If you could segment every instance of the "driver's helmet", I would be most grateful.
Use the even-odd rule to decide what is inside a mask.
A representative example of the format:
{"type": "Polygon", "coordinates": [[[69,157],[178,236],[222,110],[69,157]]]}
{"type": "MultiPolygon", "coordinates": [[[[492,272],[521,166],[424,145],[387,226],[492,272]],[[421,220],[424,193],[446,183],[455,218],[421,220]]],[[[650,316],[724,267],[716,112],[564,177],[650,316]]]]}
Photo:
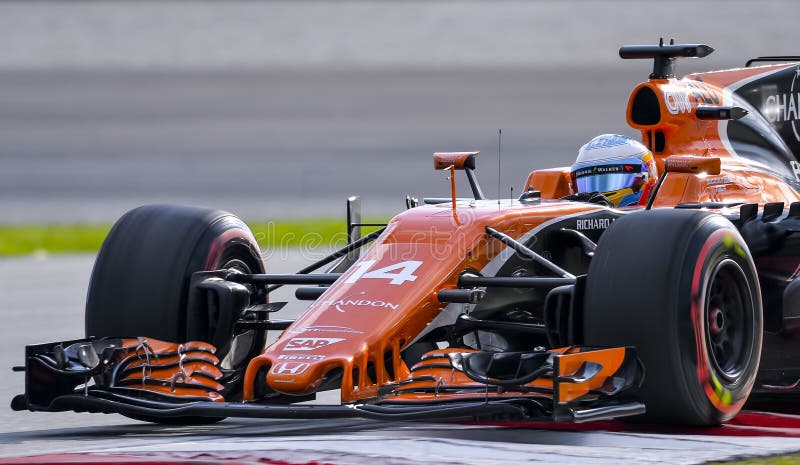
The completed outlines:
{"type": "Polygon", "coordinates": [[[635,205],[646,198],[657,177],[656,165],[652,154],[643,144],[626,136],[611,134],[605,134],[596,137],[580,148],[576,162],[571,166],[571,181],[574,193],[578,194],[593,193],[602,193],[614,206],[621,207],[635,205]]]}

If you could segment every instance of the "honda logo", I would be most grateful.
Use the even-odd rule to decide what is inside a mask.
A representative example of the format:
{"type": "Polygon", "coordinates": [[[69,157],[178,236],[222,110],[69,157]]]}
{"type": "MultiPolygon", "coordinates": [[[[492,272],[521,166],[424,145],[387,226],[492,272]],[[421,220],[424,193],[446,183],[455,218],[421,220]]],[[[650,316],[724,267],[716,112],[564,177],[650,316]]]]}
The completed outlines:
{"type": "Polygon", "coordinates": [[[305,372],[311,365],[310,363],[302,362],[282,362],[284,363],[279,363],[273,366],[272,373],[278,375],[299,375],[305,372]]]}

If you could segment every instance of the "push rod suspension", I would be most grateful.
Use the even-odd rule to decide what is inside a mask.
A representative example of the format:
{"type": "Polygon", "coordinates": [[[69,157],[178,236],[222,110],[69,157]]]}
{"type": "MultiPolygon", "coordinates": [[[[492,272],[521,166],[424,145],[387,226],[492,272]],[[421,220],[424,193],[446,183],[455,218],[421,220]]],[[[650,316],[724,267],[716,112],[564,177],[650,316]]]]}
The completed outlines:
{"type": "Polygon", "coordinates": [[[459,279],[459,286],[463,288],[482,287],[524,288],[553,288],[565,285],[570,285],[575,283],[575,278],[528,277],[488,277],[469,275],[462,275],[459,279]]]}
{"type": "Polygon", "coordinates": [[[507,235],[490,227],[486,227],[486,231],[488,235],[499,240],[517,252],[521,256],[530,259],[546,268],[552,272],[564,278],[570,278],[574,280],[575,276],[532,250],[526,246],[507,235]]]}

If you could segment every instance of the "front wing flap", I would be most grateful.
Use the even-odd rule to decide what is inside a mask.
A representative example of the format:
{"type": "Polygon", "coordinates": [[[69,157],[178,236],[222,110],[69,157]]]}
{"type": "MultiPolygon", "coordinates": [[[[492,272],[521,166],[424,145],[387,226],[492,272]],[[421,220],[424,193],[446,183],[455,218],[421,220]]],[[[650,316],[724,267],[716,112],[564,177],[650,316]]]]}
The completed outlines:
{"type": "Polygon", "coordinates": [[[573,347],[544,351],[504,353],[457,349],[430,351],[413,367],[407,379],[382,387],[377,398],[368,403],[337,405],[276,405],[265,402],[226,402],[214,346],[200,342],[174,344],[147,338],[105,338],[26,346],[26,392],[13,398],[13,410],[99,412],[157,419],[181,417],[315,418],[358,417],[388,420],[533,419],[539,421],[585,421],[641,414],[645,406],[634,398],[643,377],[643,369],[632,347],[602,349],[573,347]]]}
{"type": "Polygon", "coordinates": [[[606,418],[640,413],[641,404],[635,401],[635,393],[643,379],[643,368],[633,348],[591,348],[575,346],[547,351],[525,352],[487,352],[459,349],[445,349],[426,353],[418,364],[412,367],[410,376],[396,385],[383,387],[380,404],[413,404],[453,402],[468,400],[489,402],[498,400],[523,398],[538,403],[543,413],[556,421],[586,421],[602,414],[606,418]]]}

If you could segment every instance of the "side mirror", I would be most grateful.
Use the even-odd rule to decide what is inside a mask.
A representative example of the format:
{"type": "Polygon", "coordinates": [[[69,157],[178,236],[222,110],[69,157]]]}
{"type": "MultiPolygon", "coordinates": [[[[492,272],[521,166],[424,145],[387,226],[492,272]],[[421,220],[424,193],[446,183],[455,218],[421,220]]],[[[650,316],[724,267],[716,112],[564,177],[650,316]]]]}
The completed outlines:
{"type": "Polygon", "coordinates": [[[664,173],[659,179],[654,191],[651,194],[646,207],[647,211],[651,209],[661,188],[662,184],[666,178],[666,173],[679,173],[700,174],[717,175],[721,173],[721,159],[717,157],[686,155],[675,155],[667,157],[664,161],[664,173]]]}
{"type": "Polygon", "coordinates": [[[453,165],[455,170],[463,170],[467,169],[472,170],[476,169],[475,156],[480,152],[438,152],[433,155],[434,161],[434,166],[436,170],[446,169],[453,165]]]}
{"type": "MultiPolygon", "coordinates": [[[[476,167],[475,157],[479,152],[440,152],[434,153],[434,167],[438,170],[450,169],[457,170],[462,170],[466,173],[473,195],[476,200],[481,200],[485,198],[483,194],[474,171],[476,167]]],[[[452,183],[452,190],[453,204],[455,209],[455,181],[453,176],[452,183]]]]}

